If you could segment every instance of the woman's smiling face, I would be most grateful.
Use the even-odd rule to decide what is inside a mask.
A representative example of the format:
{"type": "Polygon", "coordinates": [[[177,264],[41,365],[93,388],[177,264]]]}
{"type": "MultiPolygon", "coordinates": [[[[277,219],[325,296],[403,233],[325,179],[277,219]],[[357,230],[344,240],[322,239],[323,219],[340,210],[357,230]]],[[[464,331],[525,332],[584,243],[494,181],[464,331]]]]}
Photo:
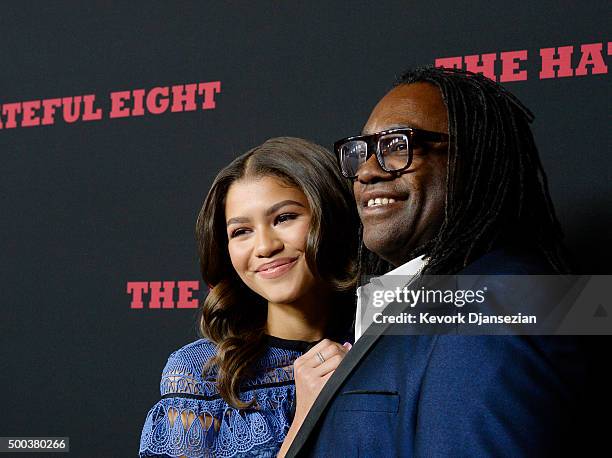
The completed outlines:
{"type": "Polygon", "coordinates": [[[306,261],[305,253],[311,221],[311,211],[306,195],[300,190],[275,177],[267,176],[259,178],[249,178],[238,180],[231,185],[226,196],[225,213],[228,241],[228,250],[232,264],[241,279],[248,287],[271,303],[286,304],[294,302],[307,294],[315,285],[316,281],[306,261]]]}

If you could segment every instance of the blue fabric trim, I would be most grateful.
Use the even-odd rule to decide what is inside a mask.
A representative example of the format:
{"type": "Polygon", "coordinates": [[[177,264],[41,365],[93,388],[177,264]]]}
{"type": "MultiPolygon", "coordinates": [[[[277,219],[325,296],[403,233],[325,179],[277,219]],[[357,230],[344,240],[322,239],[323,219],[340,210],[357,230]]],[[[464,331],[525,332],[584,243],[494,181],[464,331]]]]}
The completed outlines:
{"type": "Polygon", "coordinates": [[[255,408],[239,410],[232,407],[219,397],[214,381],[214,374],[208,374],[205,380],[202,374],[202,368],[215,353],[214,345],[203,338],[172,353],[162,373],[160,392],[163,397],[148,412],[142,432],[140,445],[139,456],[178,457],[233,457],[250,456],[273,457],[277,454],[290,426],[292,405],[295,399],[295,387],[293,381],[293,363],[301,352],[271,347],[257,365],[256,376],[244,383],[240,398],[245,402],[255,401],[255,408]]]}

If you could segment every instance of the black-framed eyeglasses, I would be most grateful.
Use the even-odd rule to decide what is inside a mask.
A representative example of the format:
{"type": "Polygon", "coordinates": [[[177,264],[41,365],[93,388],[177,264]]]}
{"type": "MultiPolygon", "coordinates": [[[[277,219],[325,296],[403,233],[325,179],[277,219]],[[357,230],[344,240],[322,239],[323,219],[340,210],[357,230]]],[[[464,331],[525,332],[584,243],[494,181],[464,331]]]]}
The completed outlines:
{"type": "Polygon", "coordinates": [[[388,172],[397,172],[407,169],[412,163],[414,144],[420,141],[440,142],[449,140],[448,134],[423,130],[409,127],[388,130],[368,135],[355,136],[342,139],[334,143],[334,150],[343,175],[347,178],[353,179],[357,177],[359,169],[374,153],[381,168],[388,172]]]}

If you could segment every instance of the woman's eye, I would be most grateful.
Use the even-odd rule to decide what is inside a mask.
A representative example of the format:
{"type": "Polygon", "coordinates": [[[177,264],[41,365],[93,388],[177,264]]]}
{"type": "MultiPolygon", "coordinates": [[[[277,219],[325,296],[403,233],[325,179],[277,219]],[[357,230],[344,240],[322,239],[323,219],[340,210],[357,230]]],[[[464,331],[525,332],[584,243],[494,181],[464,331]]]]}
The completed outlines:
{"type": "Polygon", "coordinates": [[[239,228],[234,230],[233,230],[230,235],[230,238],[234,238],[244,234],[248,233],[248,229],[244,228],[239,228]]]}
{"type": "Polygon", "coordinates": [[[274,223],[277,224],[296,219],[298,215],[293,213],[285,213],[278,215],[275,219],[274,223]]]}

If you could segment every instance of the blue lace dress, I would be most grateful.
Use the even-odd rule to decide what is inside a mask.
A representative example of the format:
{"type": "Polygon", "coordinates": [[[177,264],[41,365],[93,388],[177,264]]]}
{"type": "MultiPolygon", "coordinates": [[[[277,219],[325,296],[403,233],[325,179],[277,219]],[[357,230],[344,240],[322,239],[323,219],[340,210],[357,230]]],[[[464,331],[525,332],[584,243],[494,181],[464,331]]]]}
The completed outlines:
{"type": "Polygon", "coordinates": [[[256,407],[242,410],[231,407],[219,396],[214,379],[214,373],[206,378],[201,375],[205,363],[216,353],[214,344],[205,339],[200,339],[185,346],[171,354],[163,371],[160,384],[161,398],[148,412],[142,432],[139,453],[139,457],[245,457],[274,457],[278,452],[292,421],[295,393],[293,362],[310,347],[309,343],[268,337],[266,351],[256,367],[256,376],[244,383],[240,397],[243,401],[256,400],[256,407]]]}

